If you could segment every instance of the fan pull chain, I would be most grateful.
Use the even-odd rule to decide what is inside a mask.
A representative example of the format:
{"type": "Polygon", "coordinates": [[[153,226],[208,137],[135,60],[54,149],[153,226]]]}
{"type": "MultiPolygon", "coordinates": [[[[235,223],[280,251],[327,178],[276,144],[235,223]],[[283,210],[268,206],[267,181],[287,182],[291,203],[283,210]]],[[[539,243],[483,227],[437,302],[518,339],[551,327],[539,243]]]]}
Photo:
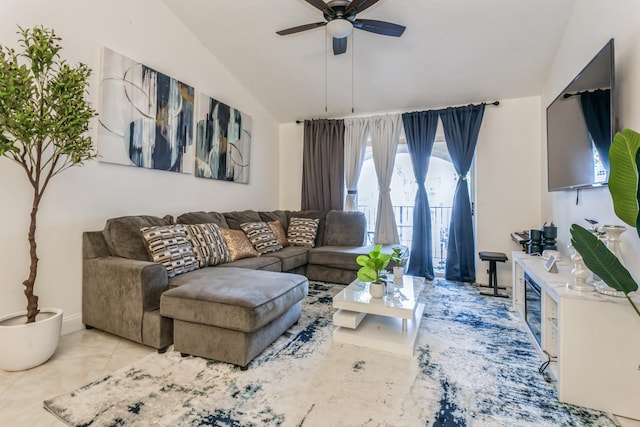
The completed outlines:
{"type": "Polygon", "coordinates": [[[351,84],[352,88],[351,99],[351,109],[352,115],[354,112],[354,90],[355,92],[354,85],[354,65],[355,43],[355,30],[351,35],[351,47],[352,55],[351,84]]]}
{"type": "Polygon", "coordinates": [[[325,27],[325,113],[329,112],[328,111],[327,104],[328,106],[328,94],[327,96],[328,89],[327,91],[328,80],[327,76],[328,72],[328,41],[328,32],[326,26],[325,27]]]}

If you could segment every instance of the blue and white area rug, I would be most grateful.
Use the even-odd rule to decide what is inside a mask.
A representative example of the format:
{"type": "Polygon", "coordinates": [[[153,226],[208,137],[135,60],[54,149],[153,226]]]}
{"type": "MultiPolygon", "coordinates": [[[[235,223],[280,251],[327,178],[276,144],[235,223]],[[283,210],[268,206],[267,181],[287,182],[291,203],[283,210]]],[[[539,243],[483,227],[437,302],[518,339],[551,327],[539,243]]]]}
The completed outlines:
{"type": "Polygon", "coordinates": [[[191,357],[181,358],[177,351],[150,355],[132,365],[67,394],[45,401],[45,408],[71,426],[432,426],[616,426],[604,413],[559,403],[554,387],[538,371],[540,362],[523,327],[510,310],[508,301],[480,296],[474,287],[445,281],[428,284],[422,296],[426,306],[413,360],[386,353],[332,342],[332,298],[343,286],[311,282],[309,296],[304,302],[302,319],[250,364],[247,372],[227,364],[191,357]]]}

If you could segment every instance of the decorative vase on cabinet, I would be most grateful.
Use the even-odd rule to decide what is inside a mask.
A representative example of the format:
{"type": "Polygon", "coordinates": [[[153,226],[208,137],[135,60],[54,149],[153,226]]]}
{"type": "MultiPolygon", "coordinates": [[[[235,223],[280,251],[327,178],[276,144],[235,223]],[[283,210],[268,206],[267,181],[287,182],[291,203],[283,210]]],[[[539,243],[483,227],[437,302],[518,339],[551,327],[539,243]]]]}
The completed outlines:
{"type": "MultiPolygon", "coordinates": [[[[618,259],[624,266],[624,263],[620,249],[620,235],[626,231],[626,227],[619,225],[604,225],[602,228],[606,234],[606,238],[605,242],[607,247],[618,259]]],[[[595,288],[597,292],[610,296],[621,297],[625,296],[624,292],[618,291],[608,286],[601,279],[595,283],[595,288]]]]}

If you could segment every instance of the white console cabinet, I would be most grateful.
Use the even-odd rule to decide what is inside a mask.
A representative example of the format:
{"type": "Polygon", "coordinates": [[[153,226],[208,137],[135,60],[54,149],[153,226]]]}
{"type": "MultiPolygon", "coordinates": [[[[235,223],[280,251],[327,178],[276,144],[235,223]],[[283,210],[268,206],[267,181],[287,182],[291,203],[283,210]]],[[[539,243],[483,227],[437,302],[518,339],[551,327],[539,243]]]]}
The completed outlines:
{"type": "MultiPolygon", "coordinates": [[[[513,252],[513,308],[525,323],[525,272],[541,289],[541,342],[539,346],[531,332],[531,340],[539,352],[542,360],[547,360],[547,354],[552,357],[551,372],[557,381],[557,389],[560,401],[591,408],[626,417],[640,420],[640,319],[626,299],[606,296],[593,292],[580,292],[571,290],[567,286],[573,279],[570,273],[573,266],[566,258],[558,263],[558,273],[546,272],[542,257],[529,255],[522,252],[513,252]]],[[[633,298],[636,305],[640,305],[640,296],[634,291],[633,298]]]]}

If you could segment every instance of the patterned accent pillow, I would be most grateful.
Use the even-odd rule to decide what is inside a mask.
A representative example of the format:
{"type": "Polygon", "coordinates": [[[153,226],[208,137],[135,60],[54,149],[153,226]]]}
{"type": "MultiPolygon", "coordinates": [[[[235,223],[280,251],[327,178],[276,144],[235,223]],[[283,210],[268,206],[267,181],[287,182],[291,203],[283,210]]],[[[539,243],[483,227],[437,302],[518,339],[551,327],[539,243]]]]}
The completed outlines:
{"type": "Polygon", "coordinates": [[[265,222],[248,222],[240,225],[240,227],[244,232],[254,248],[262,254],[264,254],[277,251],[282,249],[282,245],[279,243],[274,234],[265,222]]]}
{"type": "Polygon", "coordinates": [[[303,218],[291,218],[290,221],[287,236],[288,243],[293,246],[311,247],[315,247],[315,239],[319,222],[319,219],[303,218]]]}
{"type": "Polygon", "coordinates": [[[283,247],[287,247],[289,244],[282,224],[278,219],[273,221],[267,222],[267,224],[279,243],[283,247]]]}
{"type": "Polygon", "coordinates": [[[235,261],[239,259],[260,256],[260,253],[252,245],[243,231],[239,230],[228,229],[222,228],[221,231],[229,251],[231,261],[235,261]]]}
{"type": "Polygon", "coordinates": [[[162,226],[144,227],[140,229],[143,239],[154,262],[162,264],[166,268],[169,279],[183,273],[198,269],[198,262],[194,254],[193,249],[187,238],[183,225],[168,225],[162,226]]]}
{"type": "Polygon", "coordinates": [[[226,263],[230,262],[230,255],[225,241],[219,226],[213,223],[203,223],[205,224],[184,225],[187,237],[193,248],[195,256],[199,263],[199,267],[214,266],[222,263],[226,263]]]}

